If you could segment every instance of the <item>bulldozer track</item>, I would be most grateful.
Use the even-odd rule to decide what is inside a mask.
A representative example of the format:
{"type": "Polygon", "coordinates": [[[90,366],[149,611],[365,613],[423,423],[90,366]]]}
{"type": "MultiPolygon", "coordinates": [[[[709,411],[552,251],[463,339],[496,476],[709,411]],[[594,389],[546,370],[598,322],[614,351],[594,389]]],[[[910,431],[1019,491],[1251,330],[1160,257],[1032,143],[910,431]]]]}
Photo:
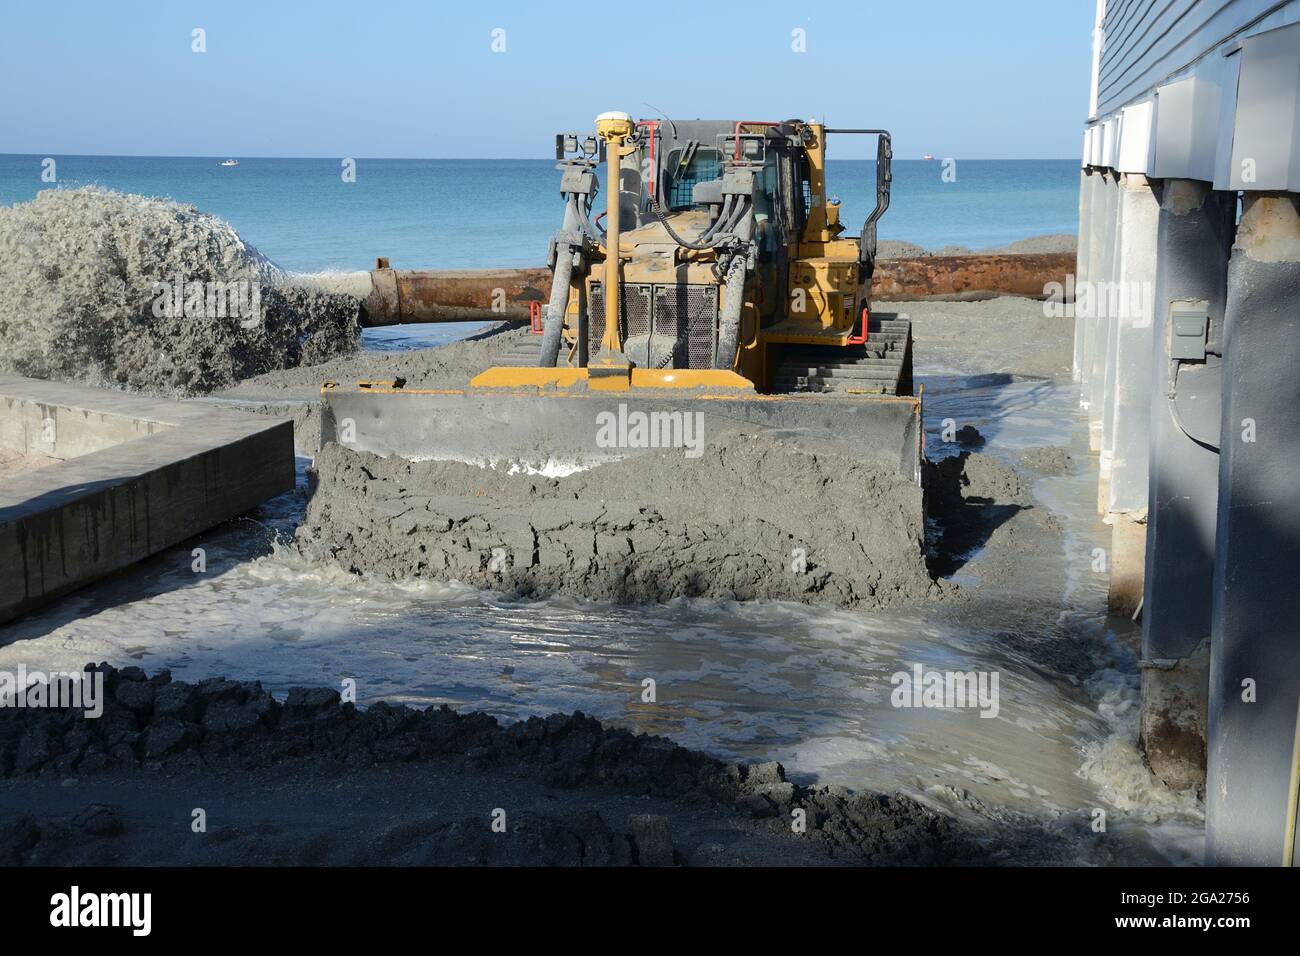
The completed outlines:
{"type": "Polygon", "coordinates": [[[868,340],[864,345],[843,347],[808,345],[791,345],[784,349],[774,375],[773,388],[774,392],[857,393],[892,395],[908,395],[912,393],[910,320],[902,318],[881,319],[872,317],[868,324],[868,340]]]}

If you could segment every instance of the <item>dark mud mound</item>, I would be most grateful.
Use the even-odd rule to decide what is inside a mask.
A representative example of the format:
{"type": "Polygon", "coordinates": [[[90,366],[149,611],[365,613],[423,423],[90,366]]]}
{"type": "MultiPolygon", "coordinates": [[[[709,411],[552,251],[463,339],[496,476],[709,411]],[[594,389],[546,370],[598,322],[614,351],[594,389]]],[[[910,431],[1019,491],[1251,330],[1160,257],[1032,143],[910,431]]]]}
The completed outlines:
{"type": "Polygon", "coordinates": [[[411,462],[327,445],[315,460],[316,485],[296,541],[305,556],[359,573],[458,581],[527,597],[561,594],[639,604],[692,597],[746,600],[777,599],[865,608],[909,603],[936,596],[924,556],[921,488],[897,476],[833,451],[814,450],[764,435],[739,432],[711,437],[700,459],[685,459],[677,449],[645,454],[558,479],[494,471],[456,462],[411,462]]]}
{"type": "Polygon", "coordinates": [[[0,708],[0,778],[50,774],[57,777],[133,769],[238,771],[269,767],[307,756],[325,765],[359,768],[390,762],[406,762],[458,754],[481,766],[523,762],[534,766],[549,785],[564,787],[603,783],[634,793],[698,792],[726,796],[734,769],[663,739],[603,728],[599,722],[580,713],[531,719],[504,727],[486,713],[459,714],[444,706],[419,710],[380,701],[362,711],[329,688],[293,688],[281,703],[258,683],[213,678],[194,684],[172,680],[167,670],[149,678],[140,668],[86,667],[103,674],[103,714],[94,718],[75,708],[0,708]]]}
{"type": "Polygon", "coordinates": [[[90,188],[43,191],[30,203],[0,208],[0,369],[27,376],[170,394],[204,394],[258,373],[321,361],[356,348],[359,340],[359,302],[349,296],[283,286],[287,276],[221,220],[186,204],[90,188]]]}
{"type": "MultiPolygon", "coordinates": [[[[90,719],[76,709],[8,708],[0,710],[0,775],[7,778],[95,779],[98,774],[151,773],[190,781],[196,773],[249,774],[268,768],[290,775],[309,765],[337,786],[337,774],[395,765],[450,767],[458,780],[503,769],[540,779],[549,787],[667,798],[696,813],[723,812],[780,839],[813,841],[830,858],[841,862],[901,865],[980,862],[986,853],[960,824],[904,796],[803,787],[788,781],[779,763],[736,766],[679,746],[666,739],[607,727],[580,713],[536,717],[508,726],[480,713],[460,714],[445,707],[418,709],[381,702],[361,711],[328,688],[295,688],[280,702],[257,683],[211,679],[192,684],[172,680],[165,670],[151,677],[136,667],[117,669],[101,663],[105,698],[102,716],[90,719]],[[802,816],[802,831],[791,825],[802,816]]],[[[679,862],[663,818],[632,815],[626,832],[591,813],[562,815],[527,809],[512,830],[521,840],[487,842],[488,828],[481,819],[424,826],[408,820],[378,835],[352,863],[617,865],[679,862]]],[[[112,842],[128,829],[124,814],[111,805],[94,804],[62,817],[38,806],[0,820],[0,865],[112,862],[112,842]]],[[[314,862],[311,846],[292,847],[293,855],[274,860],[223,856],[222,845],[237,844],[241,834],[216,832],[207,836],[205,861],[314,862]]]]}

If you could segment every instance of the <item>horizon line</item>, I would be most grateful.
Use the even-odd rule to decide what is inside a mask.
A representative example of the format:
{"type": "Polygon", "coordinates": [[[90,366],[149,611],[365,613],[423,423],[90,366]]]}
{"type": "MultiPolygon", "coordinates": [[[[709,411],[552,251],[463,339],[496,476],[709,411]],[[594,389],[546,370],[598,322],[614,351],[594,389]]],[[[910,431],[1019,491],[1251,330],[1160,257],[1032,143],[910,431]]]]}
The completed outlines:
{"type": "MultiPolygon", "coordinates": [[[[0,157],[27,157],[50,158],[64,157],[81,158],[168,159],[201,159],[278,160],[327,160],[340,161],[346,158],[362,161],[544,161],[555,162],[554,158],[541,156],[441,156],[437,157],[419,156],[266,156],[219,154],[211,154],[91,153],[54,151],[50,152],[0,152],[0,157]]],[[[923,157],[896,157],[892,161],[940,162],[950,158],[966,162],[1036,162],[1081,161],[1076,157],[941,157],[937,155],[928,160],[923,157]]],[[[869,156],[848,160],[875,162],[875,158],[869,156]]],[[[827,161],[837,161],[832,156],[827,161]]]]}

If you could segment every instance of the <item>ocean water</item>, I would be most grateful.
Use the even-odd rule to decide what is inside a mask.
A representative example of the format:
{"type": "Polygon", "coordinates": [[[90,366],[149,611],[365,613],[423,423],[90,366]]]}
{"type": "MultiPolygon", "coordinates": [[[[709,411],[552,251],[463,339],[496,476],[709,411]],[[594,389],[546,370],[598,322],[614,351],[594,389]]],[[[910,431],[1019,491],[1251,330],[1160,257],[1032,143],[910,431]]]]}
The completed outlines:
{"type": "MultiPolygon", "coordinates": [[[[369,269],[377,256],[386,256],[398,268],[477,268],[542,265],[550,237],[560,225],[559,177],[552,160],[357,159],[355,182],[343,182],[341,160],[239,158],[239,167],[220,167],[223,157],[152,157],[54,156],[56,183],[42,182],[42,156],[0,153],[0,205],[29,201],[42,189],[93,185],[193,204],[232,223],[243,237],[285,268],[302,272],[369,269]]],[[[1036,235],[1077,232],[1078,166],[1074,160],[1023,161],[983,160],[957,161],[955,182],[944,182],[939,161],[895,160],[892,205],[880,223],[880,238],[906,240],[932,249],[952,244],[986,249],[1036,235]]],[[[875,161],[831,160],[828,164],[828,190],[843,201],[843,221],[855,232],[875,202],[875,161]]]]}

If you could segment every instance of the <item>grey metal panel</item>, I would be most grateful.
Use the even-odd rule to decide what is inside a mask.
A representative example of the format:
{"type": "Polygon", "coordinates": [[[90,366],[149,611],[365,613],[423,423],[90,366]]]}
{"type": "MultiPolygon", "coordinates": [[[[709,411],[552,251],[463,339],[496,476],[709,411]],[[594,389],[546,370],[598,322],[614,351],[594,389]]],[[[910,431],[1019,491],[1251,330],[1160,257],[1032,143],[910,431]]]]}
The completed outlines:
{"type": "Polygon", "coordinates": [[[1111,0],[1103,22],[1104,42],[1099,64],[1097,115],[1104,116],[1198,65],[1221,45],[1254,32],[1300,21],[1300,3],[1295,0],[1111,0]]]}
{"type": "Polygon", "coordinates": [[[1152,176],[1156,178],[1178,178],[1212,182],[1214,178],[1217,134],[1221,104],[1221,90],[1219,82],[1198,74],[1157,89],[1158,106],[1152,176]]]}
{"type": "Polygon", "coordinates": [[[1120,172],[1150,175],[1154,142],[1153,134],[1156,121],[1156,104],[1154,98],[1124,108],[1121,114],[1123,118],[1118,153],[1116,159],[1116,167],[1120,172]]]}
{"type": "Polygon", "coordinates": [[[1214,171],[1214,184],[1216,189],[1225,190],[1229,189],[1233,135],[1237,105],[1241,57],[1239,50],[1223,59],[1221,66],[1220,98],[1220,112],[1216,133],[1216,153],[1214,171]]]}
{"type": "Polygon", "coordinates": [[[1114,168],[1118,157],[1118,147],[1122,118],[1122,114],[1108,118],[1102,125],[1102,147],[1101,164],[1107,167],[1114,168]]]}
{"type": "Polygon", "coordinates": [[[685,346],[685,355],[679,355],[678,360],[685,359],[676,368],[712,368],[716,345],[718,316],[718,287],[713,285],[689,284],[655,285],[654,316],[655,335],[671,336],[678,347],[685,346]]]}
{"type": "Polygon", "coordinates": [[[1236,190],[1300,191],[1300,28],[1297,24],[1247,38],[1240,54],[1240,76],[1230,172],[1230,188],[1236,190]]]}
{"type": "MultiPolygon", "coordinates": [[[[629,283],[620,283],[619,330],[620,337],[628,349],[628,340],[635,336],[641,339],[642,355],[629,355],[641,368],[649,365],[648,356],[643,352],[648,342],[650,328],[651,286],[647,284],[629,283]]],[[[605,311],[603,283],[592,282],[590,288],[590,315],[588,323],[589,339],[588,346],[589,354],[594,356],[600,351],[605,331],[605,311]]]]}

